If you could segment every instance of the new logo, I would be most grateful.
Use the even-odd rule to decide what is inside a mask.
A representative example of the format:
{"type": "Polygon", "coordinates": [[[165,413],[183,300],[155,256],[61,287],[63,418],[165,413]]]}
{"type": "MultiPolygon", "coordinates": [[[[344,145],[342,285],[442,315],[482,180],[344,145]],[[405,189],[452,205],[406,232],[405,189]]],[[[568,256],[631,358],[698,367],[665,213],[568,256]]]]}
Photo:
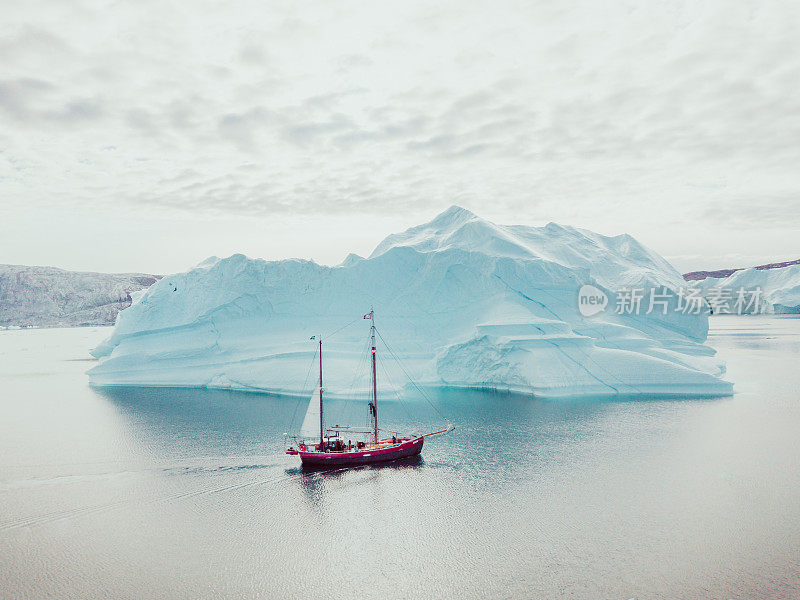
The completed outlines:
{"type": "Polygon", "coordinates": [[[608,297],[603,291],[592,285],[586,284],[580,288],[578,296],[578,306],[580,314],[585,317],[590,317],[596,315],[605,310],[608,304],[608,297]]]}

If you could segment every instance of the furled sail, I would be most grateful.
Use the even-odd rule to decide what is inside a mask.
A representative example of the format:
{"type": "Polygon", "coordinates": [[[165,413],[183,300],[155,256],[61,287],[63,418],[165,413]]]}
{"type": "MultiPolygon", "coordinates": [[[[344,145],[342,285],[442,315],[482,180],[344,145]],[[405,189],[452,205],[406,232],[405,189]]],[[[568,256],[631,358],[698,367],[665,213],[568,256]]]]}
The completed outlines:
{"type": "Polygon", "coordinates": [[[318,438],[320,430],[320,404],[319,399],[320,387],[317,386],[310,399],[307,411],[299,433],[300,438],[318,438]]]}

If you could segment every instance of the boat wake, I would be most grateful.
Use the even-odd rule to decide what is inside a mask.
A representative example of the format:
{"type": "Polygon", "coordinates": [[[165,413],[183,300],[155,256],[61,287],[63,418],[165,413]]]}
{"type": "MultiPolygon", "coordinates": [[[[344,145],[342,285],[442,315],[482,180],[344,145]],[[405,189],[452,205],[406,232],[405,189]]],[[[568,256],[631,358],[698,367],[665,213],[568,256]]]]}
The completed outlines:
{"type": "MultiPolygon", "coordinates": [[[[125,508],[134,504],[138,506],[149,506],[189,500],[195,498],[216,494],[233,492],[258,486],[278,485],[299,480],[316,480],[354,469],[349,467],[333,468],[323,470],[297,466],[283,470],[282,474],[265,478],[259,478],[237,483],[221,485],[212,485],[188,491],[183,491],[148,499],[133,498],[28,516],[0,524],[0,532],[6,532],[23,528],[38,527],[57,522],[73,520],[125,508]]],[[[200,474],[211,475],[215,473],[229,473],[239,471],[247,471],[278,467],[286,462],[276,462],[267,464],[224,465],[211,468],[203,467],[173,467],[159,470],[167,473],[178,474],[200,474]]],[[[418,466],[424,464],[420,456],[376,465],[365,465],[354,468],[358,470],[418,466]]]]}

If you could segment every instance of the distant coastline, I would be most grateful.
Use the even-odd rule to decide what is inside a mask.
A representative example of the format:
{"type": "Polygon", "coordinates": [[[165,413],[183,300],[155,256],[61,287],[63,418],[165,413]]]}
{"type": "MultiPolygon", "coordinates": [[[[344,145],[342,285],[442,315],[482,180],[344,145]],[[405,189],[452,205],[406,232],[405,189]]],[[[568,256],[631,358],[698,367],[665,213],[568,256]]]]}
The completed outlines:
{"type": "Polygon", "coordinates": [[[1,264],[0,269],[0,329],[69,327],[113,325],[119,312],[131,305],[133,295],[157,282],[162,276],[142,273],[112,273],[78,272],[50,267],[1,264]]]}
{"type": "Polygon", "coordinates": [[[683,274],[683,278],[687,281],[701,281],[710,278],[716,278],[720,279],[729,277],[735,273],[750,268],[757,270],[766,270],[777,269],[800,264],[800,259],[786,261],[755,266],[756,267],[745,267],[733,268],[710,271],[694,271],[683,274]]]}

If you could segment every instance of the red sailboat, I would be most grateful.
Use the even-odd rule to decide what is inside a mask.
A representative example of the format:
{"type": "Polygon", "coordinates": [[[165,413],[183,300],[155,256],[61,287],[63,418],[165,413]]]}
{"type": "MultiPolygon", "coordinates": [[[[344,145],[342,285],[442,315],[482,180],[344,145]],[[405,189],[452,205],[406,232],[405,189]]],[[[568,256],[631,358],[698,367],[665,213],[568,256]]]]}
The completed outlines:
{"type": "Polygon", "coordinates": [[[296,446],[292,445],[285,450],[286,454],[300,456],[303,466],[320,467],[339,467],[354,466],[391,461],[421,454],[425,438],[450,431],[454,427],[450,425],[445,429],[421,435],[403,435],[393,431],[391,437],[382,437],[379,426],[377,377],[376,336],[374,309],[363,317],[371,320],[370,334],[371,348],[371,399],[368,404],[371,420],[371,428],[365,429],[336,425],[325,430],[324,421],[322,339],[318,339],[319,347],[319,384],[312,396],[299,435],[292,438],[296,446]],[[354,442],[341,439],[344,433],[350,434],[361,433],[369,435],[366,440],[354,442]]]}

